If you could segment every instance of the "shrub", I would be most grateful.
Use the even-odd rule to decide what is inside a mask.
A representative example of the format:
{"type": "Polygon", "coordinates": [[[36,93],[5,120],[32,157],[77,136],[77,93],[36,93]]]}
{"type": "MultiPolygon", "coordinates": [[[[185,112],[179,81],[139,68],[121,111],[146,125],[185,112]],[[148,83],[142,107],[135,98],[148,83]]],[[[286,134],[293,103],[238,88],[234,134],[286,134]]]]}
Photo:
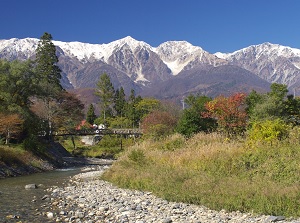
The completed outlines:
{"type": "Polygon", "coordinates": [[[128,156],[129,160],[130,160],[139,165],[141,165],[145,164],[146,160],[146,159],[145,155],[143,151],[139,149],[135,149],[131,151],[128,156]]]}
{"type": "Polygon", "coordinates": [[[278,118],[278,119],[273,120],[257,121],[252,123],[251,127],[248,132],[248,141],[252,143],[259,142],[266,142],[270,143],[274,141],[275,140],[279,140],[283,139],[287,137],[289,132],[290,126],[286,124],[285,123],[284,121],[278,118]]]}
{"type": "Polygon", "coordinates": [[[165,143],[159,148],[163,150],[173,151],[180,148],[184,145],[186,140],[185,139],[182,135],[178,134],[173,134],[175,135],[170,136],[167,138],[166,139],[165,143]]]}

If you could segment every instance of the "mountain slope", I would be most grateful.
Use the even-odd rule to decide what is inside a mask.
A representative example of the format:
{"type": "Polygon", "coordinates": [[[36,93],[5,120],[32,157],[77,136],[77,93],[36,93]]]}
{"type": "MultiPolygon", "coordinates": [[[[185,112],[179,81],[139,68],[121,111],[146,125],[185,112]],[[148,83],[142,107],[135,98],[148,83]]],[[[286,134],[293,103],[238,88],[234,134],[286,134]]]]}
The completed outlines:
{"type": "Polygon", "coordinates": [[[179,73],[184,70],[192,69],[195,66],[202,64],[207,64],[217,66],[224,64],[227,64],[227,61],[219,58],[216,56],[205,51],[200,47],[194,46],[189,43],[185,41],[168,41],[158,46],[155,50],[160,57],[163,61],[172,71],[173,75],[177,75],[179,73]]]}
{"type": "Polygon", "coordinates": [[[274,82],[285,84],[290,88],[298,88],[300,85],[296,83],[300,82],[300,50],[276,44],[266,43],[262,43],[264,44],[250,46],[246,48],[239,50],[229,54],[223,54],[217,53],[216,55],[226,60],[230,63],[244,68],[256,74],[260,77],[266,80],[271,83],[274,82]]]}
{"type": "Polygon", "coordinates": [[[270,83],[260,78],[254,74],[242,68],[232,65],[223,65],[216,67],[209,65],[201,65],[187,71],[183,71],[176,76],[167,81],[161,83],[161,84],[153,86],[150,90],[143,91],[145,95],[150,95],[157,98],[171,98],[175,97],[180,98],[190,94],[207,95],[207,96],[214,97],[222,94],[228,96],[236,92],[243,92],[248,93],[252,90],[255,90],[259,92],[266,92],[270,87],[270,83]]]}

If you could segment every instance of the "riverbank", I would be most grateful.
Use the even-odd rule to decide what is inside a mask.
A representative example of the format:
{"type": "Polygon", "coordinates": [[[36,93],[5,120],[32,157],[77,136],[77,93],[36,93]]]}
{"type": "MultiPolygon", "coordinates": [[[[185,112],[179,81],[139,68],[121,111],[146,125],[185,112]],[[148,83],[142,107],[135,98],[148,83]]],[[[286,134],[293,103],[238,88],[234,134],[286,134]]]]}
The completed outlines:
{"type": "Polygon", "coordinates": [[[42,172],[49,171],[56,169],[63,168],[77,167],[89,165],[101,165],[105,164],[109,165],[114,161],[108,160],[105,162],[100,159],[80,157],[73,157],[60,143],[56,142],[51,142],[47,147],[42,153],[35,154],[29,151],[26,151],[17,147],[12,147],[6,146],[1,147],[0,156],[0,179],[3,178],[21,176],[42,172]]]}
{"type": "Polygon", "coordinates": [[[71,178],[65,187],[58,188],[56,187],[48,189],[49,202],[46,209],[51,210],[44,214],[47,218],[57,222],[82,222],[101,223],[110,222],[146,223],[151,222],[160,223],[188,223],[212,223],[216,222],[241,223],[258,222],[265,223],[270,222],[293,223],[300,222],[300,219],[294,220],[290,219],[286,219],[282,216],[269,216],[271,215],[256,216],[250,213],[215,211],[202,206],[192,205],[183,203],[169,202],[153,195],[152,193],[135,190],[121,189],[105,181],[99,179],[100,175],[110,166],[94,166],[92,171],[81,173],[71,178]]]}

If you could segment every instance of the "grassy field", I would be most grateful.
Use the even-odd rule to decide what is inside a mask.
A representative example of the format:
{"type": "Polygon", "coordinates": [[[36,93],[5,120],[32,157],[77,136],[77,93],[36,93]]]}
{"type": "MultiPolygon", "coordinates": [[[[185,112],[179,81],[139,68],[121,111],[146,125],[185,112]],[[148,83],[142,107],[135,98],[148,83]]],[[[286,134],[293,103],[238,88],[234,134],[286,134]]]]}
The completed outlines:
{"type": "Polygon", "coordinates": [[[151,191],[155,194],[168,200],[192,203],[206,206],[213,209],[218,210],[253,212],[259,214],[282,215],[292,217],[300,217],[300,133],[296,130],[290,132],[289,138],[282,141],[274,141],[270,143],[249,143],[243,140],[230,140],[218,134],[199,134],[188,140],[179,135],[174,135],[162,141],[156,141],[146,140],[124,151],[120,157],[108,171],[103,175],[103,179],[107,180],[122,187],[151,191]]]}

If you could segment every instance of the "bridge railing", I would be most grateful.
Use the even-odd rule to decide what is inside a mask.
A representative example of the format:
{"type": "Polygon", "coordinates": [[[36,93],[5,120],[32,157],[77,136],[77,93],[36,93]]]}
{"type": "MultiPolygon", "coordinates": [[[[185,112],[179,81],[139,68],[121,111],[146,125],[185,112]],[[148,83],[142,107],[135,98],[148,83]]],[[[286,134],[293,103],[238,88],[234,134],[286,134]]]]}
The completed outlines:
{"type": "Polygon", "coordinates": [[[105,129],[90,129],[72,130],[65,130],[55,131],[51,134],[54,136],[58,136],[75,135],[98,135],[96,134],[103,135],[115,134],[122,135],[133,135],[137,136],[142,135],[142,131],[139,129],[130,129],[114,128],[110,129],[109,128],[105,129]]]}

